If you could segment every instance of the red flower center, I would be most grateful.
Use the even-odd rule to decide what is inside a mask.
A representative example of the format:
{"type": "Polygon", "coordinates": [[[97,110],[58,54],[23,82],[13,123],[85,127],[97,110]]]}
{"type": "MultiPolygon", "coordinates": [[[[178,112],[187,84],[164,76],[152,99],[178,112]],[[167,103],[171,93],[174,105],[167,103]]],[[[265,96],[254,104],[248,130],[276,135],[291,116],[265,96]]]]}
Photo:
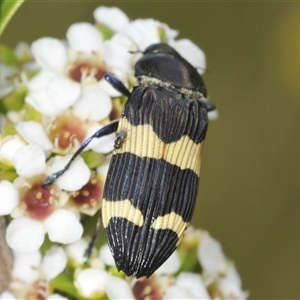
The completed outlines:
{"type": "Polygon", "coordinates": [[[41,187],[42,182],[37,182],[30,187],[24,194],[21,198],[21,206],[28,214],[32,218],[38,220],[42,220],[46,218],[53,212],[55,208],[55,204],[57,200],[57,196],[55,195],[55,191],[53,187],[43,188],[41,187]]]}
{"type": "Polygon", "coordinates": [[[91,180],[71,197],[71,199],[76,206],[80,206],[84,208],[85,209],[91,209],[95,208],[100,205],[102,199],[102,195],[103,189],[101,184],[100,181],[95,178],[92,178],[91,180]]]}
{"type": "Polygon", "coordinates": [[[75,147],[83,143],[86,133],[85,129],[84,122],[78,118],[72,115],[73,116],[63,116],[57,119],[51,129],[49,135],[54,143],[55,146],[61,149],[66,150],[72,149],[75,145],[75,147]]]}
{"type": "Polygon", "coordinates": [[[79,63],[74,66],[70,71],[69,74],[70,78],[74,80],[74,81],[81,82],[82,78],[86,76],[90,76],[94,77],[98,81],[99,81],[103,78],[104,74],[106,71],[106,69],[104,65],[94,65],[90,63],[85,62],[83,63],[79,63]]]}

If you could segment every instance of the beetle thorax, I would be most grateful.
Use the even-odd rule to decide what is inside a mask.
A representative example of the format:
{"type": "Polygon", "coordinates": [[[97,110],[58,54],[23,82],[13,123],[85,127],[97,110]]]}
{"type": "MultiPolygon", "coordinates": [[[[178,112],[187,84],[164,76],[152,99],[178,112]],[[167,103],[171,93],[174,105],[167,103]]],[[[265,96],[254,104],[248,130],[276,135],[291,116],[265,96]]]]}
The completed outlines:
{"type": "Polygon", "coordinates": [[[139,84],[139,85],[148,86],[152,86],[161,87],[171,91],[174,92],[174,91],[184,95],[191,99],[198,99],[205,98],[205,96],[200,92],[190,89],[176,86],[168,82],[163,81],[154,77],[151,77],[143,75],[137,77],[139,84]]]}

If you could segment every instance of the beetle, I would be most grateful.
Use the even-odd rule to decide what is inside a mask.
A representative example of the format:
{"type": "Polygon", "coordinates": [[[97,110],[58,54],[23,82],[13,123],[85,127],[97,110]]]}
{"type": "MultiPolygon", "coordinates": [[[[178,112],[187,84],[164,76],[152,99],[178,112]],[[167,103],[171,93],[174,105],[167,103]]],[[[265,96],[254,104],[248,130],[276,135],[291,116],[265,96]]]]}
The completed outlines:
{"type": "Polygon", "coordinates": [[[159,43],[149,46],[135,65],[135,73],[138,83],[130,93],[123,84],[110,74],[105,75],[106,80],[119,91],[129,97],[122,110],[121,120],[113,122],[98,131],[86,141],[75,153],[63,170],[49,176],[42,186],[50,185],[68,169],[70,165],[92,139],[117,131],[114,149],[103,192],[102,219],[108,244],[118,269],[123,271],[127,276],[148,277],[165,262],[175,250],[183,237],[184,232],[190,223],[194,211],[200,178],[201,155],[208,124],[208,111],[214,110],[214,106],[206,100],[207,91],[201,76],[195,68],[168,44],[159,43]]]}

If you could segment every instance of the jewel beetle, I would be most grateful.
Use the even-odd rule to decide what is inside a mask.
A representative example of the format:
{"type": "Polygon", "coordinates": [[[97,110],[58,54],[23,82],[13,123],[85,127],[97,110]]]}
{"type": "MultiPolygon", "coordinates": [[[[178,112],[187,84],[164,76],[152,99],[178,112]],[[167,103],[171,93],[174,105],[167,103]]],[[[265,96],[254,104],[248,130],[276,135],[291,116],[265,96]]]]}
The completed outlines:
{"type": "Polygon", "coordinates": [[[135,65],[135,74],[138,84],[130,93],[123,84],[110,74],[105,75],[106,80],[115,88],[128,97],[122,112],[121,119],[113,122],[102,128],[87,140],[77,151],[63,170],[49,176],[42,186],[50,185],[67,170],[76,157],[81,153],[91,140],[116,131],[116,139],[103,193],[102,218],[108,244],[118,269],[123,271],[127,276],[148,277],[163,264],[175,250],[183,237],[184,232],[190,223],[194,211],[200,178],[201,155],[208,124],[208,111],[214,110],[214,106],[206,100],[207,92],[204,82],[196,69],[168,44],[159,43],[149,46],[135,65]]]}

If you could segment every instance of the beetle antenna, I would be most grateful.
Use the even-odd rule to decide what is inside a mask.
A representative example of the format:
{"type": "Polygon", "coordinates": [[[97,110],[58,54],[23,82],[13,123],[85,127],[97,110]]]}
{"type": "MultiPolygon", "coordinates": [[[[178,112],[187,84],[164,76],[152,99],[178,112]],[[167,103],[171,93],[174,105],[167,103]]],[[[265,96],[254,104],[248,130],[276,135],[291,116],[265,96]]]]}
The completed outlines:
{"type": "Polygon", "coordinates": [[[128,53],[133,54],[142,53],[143,55],[144,52],[140,50],[137,50],[133,51],[128,51],[128,53]]]}
{"type": "Polygon", "coordinates": [[[83,261],[85,265],[88,261],[90,257],[94,246],[99,236],[101,228],[101,208],[99,211],[99,216],[97,220],[96,228],[91,239],[87,248],[85,251],[83,258],[83,261]]]}

